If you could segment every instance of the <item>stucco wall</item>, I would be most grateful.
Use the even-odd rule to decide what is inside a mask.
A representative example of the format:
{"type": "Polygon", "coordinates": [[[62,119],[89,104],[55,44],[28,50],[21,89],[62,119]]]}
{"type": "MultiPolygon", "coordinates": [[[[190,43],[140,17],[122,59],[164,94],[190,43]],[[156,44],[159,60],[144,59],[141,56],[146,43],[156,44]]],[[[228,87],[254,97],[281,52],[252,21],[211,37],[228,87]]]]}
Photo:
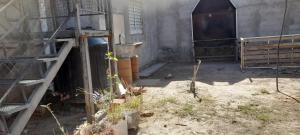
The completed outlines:
{"type": "Polygon", "coordinates": [[[166,61],[174,61],[178,62],[183,61],[191,61],[192,55],[192,40],[191,17],[191,12],[198,0],[166,0],[158,1],[160,0],[155,0],[157,8],[158,8],[157,12],[158,24],[158,33],[157,37],[159,46],[159,60],[166,61]]]}
{"type": "Polygon", "coordinates": [[[157,16],[156,5],[155,7],[156,2],[154,1],[148,0],[144,0],[143,11],[143,33],[141,34],[130,34],[129,24],[128,9],[128,0],[112,0],[113,9],[113,13],[115,14],[124,15],[125,33],[124,33],[126,37],[126,43],[143,42],[143,44],[139,51],[140,64],[141,68],[145,67],[152,63],[156,61],[158,56],[158,46],[157,33],[158,35],[157,26],[157,16]]]}
{"type": "MultiPolygon", "coordinates": [[[[152,6],[156,6],[157,10],[157,21],[158,33],[157,37],[159,48],[159,59],[166,61],[193,61],[192,54],[192,38],[191,15],[193,8],[200,0],[150,0],[157,2],[152,6]]],[[[284,0],[230,0],[236,6],[237,10],[237,37],[247,37],[262,36],[279,35],[282,22],[284,6],[284,0]]],[[[300,19],[299,15],[300,11],[300,1],[298,0],[289,0],[289,8],[287,16],[285,34],[293,34],[300,33],[300,19]]]]}
{"type": "MultiPolygon", "coordinates": [[[[280,33],[282,23],[284,8],[284,0],[232,0],[233,4],[237,7],[238,31],[238,36],[241,37],[264,36],[275,35],[279,35],[280,33]]],[[[299,19],[300,8],[298,8],[300,5],[300,0],[289,0],[288,10],[287,14],[285,30],[285,34],[296,34],[300,33],[300,17],[299,19]]]]}

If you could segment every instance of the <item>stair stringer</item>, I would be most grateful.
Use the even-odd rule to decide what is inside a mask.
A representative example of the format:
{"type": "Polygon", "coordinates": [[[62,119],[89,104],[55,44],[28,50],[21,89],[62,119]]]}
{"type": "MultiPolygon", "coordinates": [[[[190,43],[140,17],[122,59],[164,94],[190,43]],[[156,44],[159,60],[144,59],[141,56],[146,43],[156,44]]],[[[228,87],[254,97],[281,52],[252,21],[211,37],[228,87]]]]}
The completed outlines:
{"type": "Polygon", "coordinates": [[[25,110],[21,112],[20,113],[14,121],[10,127],[11,134],[14,135],[20,135],[25,127],[27,123],[30,119],[33,113],[39,104],[41,100],[46,92],[52,81],[55,77],[63,63],[67,57],[72,48],[75,46],[75,40],[73,39],[66,39],[63,41],[67,41],[68,42],[64,44],[62,48],[58,55],[58,60],[51,66],[46,74],[45,81],[45,82],[40,85],[33,93],[29,99],[29,104],[30,106],[25,110]]]}

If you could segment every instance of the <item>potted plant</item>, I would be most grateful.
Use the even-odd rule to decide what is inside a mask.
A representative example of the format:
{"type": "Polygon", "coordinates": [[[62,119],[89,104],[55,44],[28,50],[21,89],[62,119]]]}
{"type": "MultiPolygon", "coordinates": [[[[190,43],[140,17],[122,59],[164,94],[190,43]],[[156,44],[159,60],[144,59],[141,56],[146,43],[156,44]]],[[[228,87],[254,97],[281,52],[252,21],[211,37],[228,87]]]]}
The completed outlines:
{"type": "Polygon", "coordinates": [[[142,101],[142,95],[138,95],[140,96],[131,96],[127,97],[126,103],[124,105],[125,116],[127,121],[128,127],[128,129],[138,129],[139,122],[140,118],[141,105],[142,101]]]}
{"type": "Polygon", "coordinates": [[[85,124],[90,126],[85,126],[83,125],[77,130],[76,135],[106,135],[128,135],[128,131],[127,122],[124,115],[124,105],[125,99],[123,102],[119,102],[122,100],[115,100],[117,99],[111,100],[116,96],[108,92],[102,92],[101,94],[97,92],[93,92],[93,98],[94,102],[100,111],[95,114],[95,120],[93,124],[85,124]]]}
{"type": "Polygon", "coordinates": [[[128,132],[127,121],[124,115],[124,109],[122,105],[112,105],[107,114],[108,121],[111,123],[111,127],[113,131],[114,135],[128,135],[128,132]]]}

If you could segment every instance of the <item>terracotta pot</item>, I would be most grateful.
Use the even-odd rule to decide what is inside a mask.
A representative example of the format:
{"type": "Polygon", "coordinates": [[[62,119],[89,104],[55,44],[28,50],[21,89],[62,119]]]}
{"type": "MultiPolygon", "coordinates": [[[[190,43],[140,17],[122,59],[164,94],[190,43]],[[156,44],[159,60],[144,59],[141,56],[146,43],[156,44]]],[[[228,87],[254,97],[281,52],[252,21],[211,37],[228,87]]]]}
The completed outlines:
{"type": "Polygon", "coordinates": [[[132,74],[131,59],[129,58],[121,58],[123,59],[119,59],[118,62],[118,70],[121,81],[123,81],[128,85],[132,85],[133,81],[132,76],[132,74]]]}

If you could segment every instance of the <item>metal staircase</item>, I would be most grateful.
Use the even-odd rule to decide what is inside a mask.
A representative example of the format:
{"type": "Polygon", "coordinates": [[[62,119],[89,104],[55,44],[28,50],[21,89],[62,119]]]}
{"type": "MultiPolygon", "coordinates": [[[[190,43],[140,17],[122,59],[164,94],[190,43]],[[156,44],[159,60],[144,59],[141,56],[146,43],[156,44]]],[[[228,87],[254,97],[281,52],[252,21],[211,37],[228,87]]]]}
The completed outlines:
{"type": "Polygon", "coordinates": [[[21,132],[29,120],[32,114],[38,105],[50,84],[56,75],[61,66],[75,43],[73,39],[67,39],[59,41],[64,43],[63,44],[56,56],[51,58],[35,58],[18,61],[18,62],[26,62],[29,60],[33,62],[51,63],[51,65],[44,71],[43,78],[31,80],[24,79],[25,75],[26,74],[31,71],[30,64],[26,64],[27,69],[23,73],[19,78],[12,80],[0,80],[2,84],[6,85],[5,83],[10,86],[5,93],[1,98],[1,102],[0,112],[2,125],[4,129],[5,134],[11,133],[9,134],[16,135],[21,134],[21,132]],[[4,102],[8,97],[9,99],[9,95],[14,92],[15,88],[19,88],[22,87],[28,87],[33,89],[29,95],[22,91],[23,97],[24,103],[4,102]],[[9,126],[6,121],[10,117],[14,117],[14,119],[9,126]]]}
{"type": "Polygon", "coordinates": [[[33,32],[32,27],[39,28],[41,24],[39,19],[34,20],[37,23],[29,22],[31,15],[23,11],[22,3],[26,0],[7,0],[5,4],[2,0],[0,3],[0,79],[0,135],[20,135],[30,118],[36,108],[46,92],[49,86],[59,70],[67,56],[75,44],[75,39],[56,39],[56,37],[69,18],[66,18],[49,37],[45,37],[40,30],[33,32]],[[17,8],[20,10],[14,10],[14,14],[19,15],[16,19],[7,19],[7,11],[17,8]]]}
{"type": "MultiPolygon", "coordinates": [[[[34,111],[43,97],[52,81],[61,67],[71,49],[75,46],[76,39],[80,39],[80,42],[76,44],[80,44],[80,49],[84,50],[88,50],[87,39],[88,36],[101,37],[111,37],[111,22],[112,18],[109,11],[110,7],[110,0],[0,0],[0,135],[20,135],[34,111]],[[91,16],[101,18],[105,17],[105,28],[92,29],[81,25],[80,20],[86,16],[91,16]],[[69,37],[74,34],[76,38],[59,39],[59,37],[69,37]],[[72,27],[67,21],[76,19],[72,27]]],[[[88,53],[84,53],[85,58],[82,56],[83,59],[88,58],[88,53]]],[[[86,60],[83,65],[90,63],[86,60]]],[[[110,48],[112,48],[112,42],[110,42],[110,48]]]]}

